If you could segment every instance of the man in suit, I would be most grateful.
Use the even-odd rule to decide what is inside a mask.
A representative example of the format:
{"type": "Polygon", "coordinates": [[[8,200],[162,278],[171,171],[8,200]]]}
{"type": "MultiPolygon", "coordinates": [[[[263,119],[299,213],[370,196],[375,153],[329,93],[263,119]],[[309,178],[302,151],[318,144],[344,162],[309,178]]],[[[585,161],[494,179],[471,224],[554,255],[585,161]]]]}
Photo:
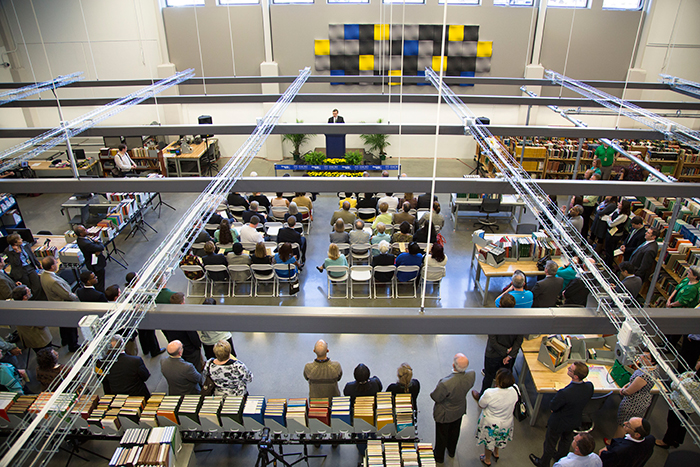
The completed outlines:
{"type": "Polygon", "coordinates": [[[227,198],[227,202],[229,206],[241,206],[247,209],[249,208],[249,203],[247,199],[238,192],[231,192],[227,198]]]}
{"type": "MultiPolygon", "coordinates": [[[[636,299],[640,292],[643,284],[641,278],[635,275],[635,267],[630,261],[623,261],[620,265],[620,277],[622,280],[622,284],[632,297],[636,299]]],[[[616,292],[620,293],[624,291],[616,288],[616,292]]]]}
{"type": "Polygon", "coordinates": [[[180,341],[176,340],[169,343],[167,347],[168,354],[168,358],[161,360],[161,371],[168,383],[168,394],[172,396],[175,395],[185,395],[200,394],[203,380],[202,375],[197,371],[193,365],[182,358],[184,346],[180,341]]]}
{"type": "Polygon", "coordinates": [[[10,276],[15,282],[19,282],[31,288],[33,298],[36,300],[42,299],[44,295],[37,270],[41,269],[41,266],[28,243],[24,242],[19,234],[13,233],[6,238],[9,246],[6,251],[8,264],[11,266],[10,276]]]}
{"type": "Polygon", "coordinates": [[[334,212],[329,225],[333,226],[338,218],[342,219],[346,225],[353,223],[356,218],[355,214],[352,212],[350,212],[351,205],[348,201],[344,201],[340,210],[334,212]]]}
{"type": "Polygon", "coordinates": [[[131,356],[126,354],[123,349],[124,345],[123,339],[120,335],[115,334],[110,341],[111,352],[119,352],[117,359],[103,380],[104,390],[106,394],[126,394],[132,396],[142,396],[148,398],[150,397],[150,392],[145,383],[150,377],[150,373],[146,367],[142,358],[138,356],[131,356]]]}
{"type": "Polygon", "coordinates": [[[278,231],[277,240],[278,243],[288,243],[292,244],[296,243],[300,246],[301,252],[295,252],[295,254],[300,254],[302,264],[306,262],[306,246],[307,248],[306,238],[301,235],[302,234],[295,229],[296,221],[296,217],[290,216],[287,220],[287,227],[283,227],[278,231]]]}
{"type": "Polygon", "coordinates": [[[640,417],[633,417],[622,425],[626,434],[623,438],[615,438],[611,440],[610,445],[599,451],[599,455],[603,463],[603,467],[643,467],[652,455],[655,442],[654,436],[650,434],[651,427],[649,421],[640,417]]]}
{"type": "MultiPolygon", "coordinates": [[[[52,335],[48,327],[30,326],[17,326],[17,330],[20,338],[25,348],[33,349],[36,354],[40,350],[52,344],[52,335]]],[[[12,298],[15,301],[28,301],[31,297],[31,292],[30,288],[24,285],[19,285],[13,289],[12,298]]]]}
{"type": "Polygon", "coordinates": [[[401,212],[394,213],[393,216],[392,223],[395,225],[399,225],[406,220],[410,225],[414,225],[416,218],[411,214],[409,212],[411,209],[409,202],[404,202],[402,206],[401,212]]]}
{"type": "Polygon", "coordinates": [[[556,306],[557,301],[562,292],[564,279],[556,276],[558,269],[558,264],[551,260],[546,262],[545,269],[546,277],[542,280],[537,282],[535,286],[532,288],[533,298],[533,307],[552,307],[556,306]]]}
{"type": "MultiPolygon", "coordinates": [[[[430,193],[426,193],[424,194],[419,196],[418,198],[417,205],[417,209],[429,209],[431,205],[430,197],[430,193]]],[[[434,201],[436,202],[438,201],[438,197],[434,195],[434,201]]]]}
{"type": "Polygon", "coordinates": [[[12,294],[12,290],[17,286],[22,285],[22,282],[13,280],[5,271],[6,264],[5,264],[3,256],[0,256],[0,300],[7,300],[11,298],[12,294]]]}
{"type": "Polygon", "coordinates": [[[549,405],[552,413],[548,421],[543,455],[539,458],[532,454],[528,455],[534,466],[549,467],[552,459],[557,461],[566,455],[573,440],[573,430],[579,427],[582,421],[582,411],[592,397],[594,388],[592,383],[584,381],[588,374],[588,367],[584,362],[576,361],[569,366],[567,373],[571,379],[571,383],[557,392],[549,405]]]}
{"type": "MultiPolygon", "coordinates": [[[[42,259],[42,264],[44,271],[40,278],[42,287],[49,301],[67,301],[78,302],[79,300],[77,296],[71,292],[71,286],[61,277],[56,274],[58,270],[58,263],[53,256],[49,256],[42,259]]],[[[74,352],[79,348],[78,341],[78,332],[77,328],[63,327],[59,327],[62,343],[62,345],[68,345],[70,352],[74,352]]]]}
{"type": "Polygon", "coordinates": [[[268,213],[271,208],[271,204],[269,198],[265,195],[260,192],[255,192],[248,196],[248,201],[251,202],[255,201],[259,203],[259,207],[264,207],[268,213]]]}
{"type": "Polygon", "coordinates": [[[446,448],[450,457],[454,457],[456,453],[456,448],[459,437],[462,417],[466,412],[466,395],[473,386],[475,381],[475,371],[466,371],[469,364],[468,358],[463,353],[457,353],[453,360],[452,373],[439,381],[435,389],[430,395],[434,402],[433,416],[436,424],[436,438],[434,450],[434,458],[439,463],[443,463],[446,448]]]}
{"type": "Polygon", "coordinates": [[[620,249],[623,253],[623,261],[629,261],[635,249],[643,243],[645,242],[645,234],[646,232],[644,228],[643,219],[639,216],[634,216],[631,221],[631,228],[629,234],[624,241],[620,249]]]}
{"type": "Polygon", "coordinates": [[[98,280],[95,286],[97,290],[104,293],[105,289],[105,277],[106,259],[103,253],[105,247],[102,242],[88,237],[88,233],[85,227],[81,225],[75,225],[74,231],[78,237],[77,243],[84,257],[86,268],[90,271],[94,272],[98,280]]]}
{"type": "Polygon", "coordinates": [[[635,266],[635,275],[645,281],[653,270],[656,262],[656,258],[658,251],[658,245],[656,241],[660,234],[659,230],[654,228],[646,229],[645,238],[645,243],[636,248],[630,258],[630,262],[635,266]]]}
{"type": "Polygon", "coordinates": [[[94,272],[90,271],[85,271],[80,274],[80,280],[83,285],[84,286],[75,293],[81,302],[108,302],[108,301],[104,293],[96,290],[95,285],[98,281],[98,280],[94,272]]]}
{"type": "MultiPolygon", "coordinates": [[[[201,373],[203,369],[202,352],[202,344],[197,331],[168,331],[164,330],[163,332],[170,343],[177,340],[181,342],[183,346],[183,359],[190,363],[201,373]]],[[[184,293],[178,292],[171,296],[170,303],[174,305],[184,305],[185,301],[184,293]]]]}
{"type": "MultiPolygon", "coordinates": [[[[484,376],[481,391],[471,390],[472,395],[477,402],[485,390],[491,388],[494,379],[499,369],[504,368],[512,369],[523,341],[523,335],[488,335],[487,343],[484,360],[484,376]]],[[[502,298],[501,303],[505,302],[502,298]]]]}
{"type": "Polygon", "coordinates": [[[242,217],[243,223],[249,223],[253,216],[257,216],[261,224],[264,224],[266,221],[266,215],[263,213],[258,211],[259,207],[259,203],[256,201],[252,201],[250,204],[249,210],[243,212],[242,217]]]}
{"type": "Polygon", "coordinates": [[[339,110],[335,109],[331,112],[333,116],[328,119],[328,123],[345,123],[343,117],[338,115],[338,111],[339,110]]]}

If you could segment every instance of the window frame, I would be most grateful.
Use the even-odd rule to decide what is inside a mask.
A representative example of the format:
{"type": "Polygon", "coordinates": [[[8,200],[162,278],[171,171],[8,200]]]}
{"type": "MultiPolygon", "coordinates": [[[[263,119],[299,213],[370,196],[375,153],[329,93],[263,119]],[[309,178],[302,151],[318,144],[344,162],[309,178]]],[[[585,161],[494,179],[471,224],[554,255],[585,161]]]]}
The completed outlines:
{"type": "Polygon", "coordinates": [[[602,10],[605,11],[641,11],[644,9],[646,0],[638,0],[639,3],[637,8],[614,7],[605,7],[605,1],[607,0],[603,0],[602,10]]]}
{"type": "Polygon", "coordinates": [[[424,5],[426,4],[426,0],[382,0],[382,4],[397,4],[416,5],[424,5]]]}
{"type": "Polygon", "coordinates": [[[164,0],[164,7],[167,8],[189,7],[196,7],[205,6],[205,1],[207,0],[189,0],[190,4],[175,5],[171,5],[168,3],[172,0],[164,0]],[[197,2],[202,2],[200,3],[195,3],[197,2]]]}
{"type": "Polygon", "coordinates": [[[260,0],[252,0],[248,1],[244,0],[217,0],[215,5],[224,7],[233,6],[243,6],[260,5],[260,0]],[[231,3],[222,3],[227,1],[231,3]]]}
{"type": "Polygon", "coordinates": [[[315,0],[271,0],[271,5],[311,5],[315,4],[315,0]]]}
{"type": "MultiPolygon", "coordinates": [[[[547,1],[547,8],[566,9],[590,9],[592,0],[584,0],[586,1],[586,5],[582,6],[578,6],[556,5],[551,5],[549,4],[550,0],[545,0],[543,1],[547,1]]],[[[575,1],[577,0],[572,0],[575,1]]]]}
{"type": "Polygon", "coordinates": [[[438,0],[438,5],[444,5],[446,2],[448,5],[457,6],[482,6],[482,0],[468,0],[464,1],[454,0],[438,0]],[[472,3],[466,3],[468,2],[474,2],[472,3]]]}
{"type": "Polygon", "coordinates": [[[326,3],[330,5],[348,5],[346,4],[355,5],[366,5],[371,3],[371,0],[344,0],[346,1],[338,0],[326,0],[326,3]]]}
{"type": "MultiPolygon", "coordinates": [[[[505,7],[526,8],[530,8],[535,6],[535,1],[537,0],[526,0],[530,2],[530,4],[526,5],[521,5],[501,4],[495,4],[496,0],[494,0],[494,2],[493,6],[496,7],[505,7]]],[[[504,0],[507,1],[509,0],[504,0]]]]}

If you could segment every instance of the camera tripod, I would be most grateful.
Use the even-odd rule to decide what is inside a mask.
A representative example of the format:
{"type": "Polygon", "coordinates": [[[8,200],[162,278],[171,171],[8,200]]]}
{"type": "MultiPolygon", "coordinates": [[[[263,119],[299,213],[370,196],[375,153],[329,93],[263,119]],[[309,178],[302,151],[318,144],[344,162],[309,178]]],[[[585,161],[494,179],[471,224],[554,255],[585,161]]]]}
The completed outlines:
{"type": "Polygon", "coordinates": [[[265,428],[261,439],[258,443],[259,454],[254,467],[265,467],[269,465],[273,465],[277,466],[278,461],[282,466],[291,467],[305,460],[309,467],[309,458],[323,458],[328,457],[324,454],[319,454],[309,455],[307,445],[305,442],[303,445],[304,452],[284,453],[282,451],[282,445],[280,445],[280,453],[276,452],[269,436],[269,428],[265,428]],[[301,456],[291,463],[285,460],[285,456],[291,456],[294,455],[301,456]]]}

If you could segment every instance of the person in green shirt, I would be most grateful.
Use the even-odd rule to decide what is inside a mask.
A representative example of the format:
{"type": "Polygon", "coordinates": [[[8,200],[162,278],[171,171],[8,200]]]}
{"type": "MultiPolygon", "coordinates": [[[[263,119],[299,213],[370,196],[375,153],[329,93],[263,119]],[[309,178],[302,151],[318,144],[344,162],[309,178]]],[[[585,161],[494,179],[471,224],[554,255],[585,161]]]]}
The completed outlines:
{"type": "Polygon", "coordinates": [[[693,308],[698,305],[698,303],[700,296],[700,285],[699,281],[700,277],[700,266],[691,266],[688,270],[685,278],[682,279],[669,298],[666,304],[668,308],[674,307],[693,308]]]}
{"type": "Polygon", "coordinates": [[[611,174],[613,165],[615,161],[615,156],[617,152],[613,147],[606,144],[607,143],[603,143],[598,146],[595,152],[596,158],[600,159],[602,164],[602,175],[604,180],[610,179],[611,174]]]}

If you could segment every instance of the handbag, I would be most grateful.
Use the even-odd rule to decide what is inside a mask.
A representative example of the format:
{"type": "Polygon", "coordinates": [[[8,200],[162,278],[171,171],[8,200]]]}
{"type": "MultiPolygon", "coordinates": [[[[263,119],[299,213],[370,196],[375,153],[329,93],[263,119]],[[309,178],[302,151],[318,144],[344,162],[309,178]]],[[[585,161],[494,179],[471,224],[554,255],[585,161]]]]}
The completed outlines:
{"type": "Polygon", "coordinates": [[[546,263],[551,260],[551,256],[550,255],[546,255],[538,260],[536,264],[538,271],[544,271],[545,269],[546,263]]]}
{"type": "Polygon", "coordinates": [[[209,368],[212,361],[208,361],[205,368],[207,375],[204,382],[202,386],[201,395],[204,396],[213,396],[216,386],[214,382],[210,376],[209,368]]]}
{"type": "Polygon", "coordinates": [[[621,388],[630,382],[631,376],[630,372],[617,360],[615,360],[612,368],[610,371],[610,375],[617,385],[621,388]]]}
{"type": "MultiPolygon", "coordinates": [[[[299,285],[298,275],[294,280],[290,280],[289,283],[289,295],[294,295],[298,293],[300,289],[300,283],[299,285]]],[[[289,277],[292,277],[291,268],[292,267],[288,264],[289,277]]]]}
{"type": "Polygon", "coordinates": [[[524,421],[528,416],[528,412],[527,407],[522,398],[519,388],[518,388],[517,384],[513,386],[518,394],[518,399],[514,407],[513,416],[519,421],[524,421]]]}
{"type": "Polygon", "coordinates": [[[113,177],[118,178],[122,177],[122,171],[116,166],[111,169],[111,173],[113,177]]]}

